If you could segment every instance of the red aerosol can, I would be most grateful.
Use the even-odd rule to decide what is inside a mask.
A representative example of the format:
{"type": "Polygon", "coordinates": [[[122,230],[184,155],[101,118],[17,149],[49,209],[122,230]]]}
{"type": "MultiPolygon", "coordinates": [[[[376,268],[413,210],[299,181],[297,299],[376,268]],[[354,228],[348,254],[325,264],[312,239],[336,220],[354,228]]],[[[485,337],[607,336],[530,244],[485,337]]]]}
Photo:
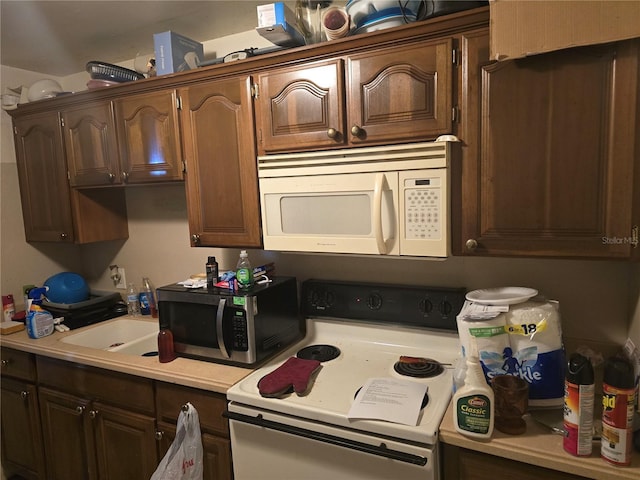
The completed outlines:
{"type": "Polygon", "coordinates": [[[607,360],[604,367],[603,388],[603,400],[601,454],[602,458],[608,462],[620,466],[627,466],[631,463],[634,405],[635,398],[633,365],[622,357],[615,357],[607,360]]]}
{"type": "Polygon", "coordinates": [[[563,427],[565,431],[565,436],[563,440],[563,449],[574,456],[588,456],[592,455],[593,437],[594,385],[594,372],[590,359],[578,353],[573,353],[567,363],[565,380],[564,401],[564,412],[563,427]]]}

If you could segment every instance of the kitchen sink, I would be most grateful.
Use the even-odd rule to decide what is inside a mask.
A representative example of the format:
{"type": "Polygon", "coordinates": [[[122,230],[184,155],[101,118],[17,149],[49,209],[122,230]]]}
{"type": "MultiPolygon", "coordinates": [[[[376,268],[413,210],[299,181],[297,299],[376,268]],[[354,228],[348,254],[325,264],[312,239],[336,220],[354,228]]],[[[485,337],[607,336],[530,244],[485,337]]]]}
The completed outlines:
{"type": "Polygon", "coordinates": [[[60,341],[64,343],[103,350],[138,355],[157,350],[157,336],[159,329],[158,323],[141,320],[127,319],[118,319],[105,322],[95,326],[87,327],[81,332],[64,337],[60,341]]]}

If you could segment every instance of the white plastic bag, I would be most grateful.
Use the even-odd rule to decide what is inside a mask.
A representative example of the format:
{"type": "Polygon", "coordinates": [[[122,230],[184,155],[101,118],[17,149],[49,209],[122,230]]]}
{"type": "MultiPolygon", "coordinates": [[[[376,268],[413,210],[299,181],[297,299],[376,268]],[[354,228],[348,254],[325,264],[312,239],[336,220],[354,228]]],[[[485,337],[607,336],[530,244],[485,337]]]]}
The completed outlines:
{"type": "Polygon", "coordinates": [[[176,436],[171,446],[157,468],[150,480],[203,480],[203,452],[198,412],[189,402],[180,412],[178,420],[176,436]]]}

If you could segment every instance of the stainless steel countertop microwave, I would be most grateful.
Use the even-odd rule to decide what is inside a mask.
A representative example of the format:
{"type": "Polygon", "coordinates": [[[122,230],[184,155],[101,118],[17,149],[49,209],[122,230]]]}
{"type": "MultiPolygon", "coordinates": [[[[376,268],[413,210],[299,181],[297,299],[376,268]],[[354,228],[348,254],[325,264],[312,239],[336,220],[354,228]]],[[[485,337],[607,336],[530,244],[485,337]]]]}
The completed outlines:
{"type": "Polygon", "coordinates": [[[273,277],[271,284],[257,285],[246,291],[234,291],[218,288],[191,289],[177,284],[157,288],[160,329],[168,329],[172,332],[177,355],[202,360],[241,366],[253,366],[276,354],[304,336],[304,323],[299,315],[296,278],[292,277],[273,277]]]}

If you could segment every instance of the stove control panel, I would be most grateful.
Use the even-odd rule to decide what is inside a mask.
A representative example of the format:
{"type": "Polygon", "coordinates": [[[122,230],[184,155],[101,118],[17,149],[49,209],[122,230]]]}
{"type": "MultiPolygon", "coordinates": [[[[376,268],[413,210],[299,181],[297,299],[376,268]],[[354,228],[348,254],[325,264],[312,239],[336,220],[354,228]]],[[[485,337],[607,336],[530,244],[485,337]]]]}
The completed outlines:
{"type": "Polygon", "coordinates": [[[318,316],[359,320],[393,323],[419,327],[452,330],[457,330],[456,317],[463,306],[466,290],[462,288],[427,287],[318,280],[308,280],[302,283],[302,312],[308,316],[318,316]]]}

